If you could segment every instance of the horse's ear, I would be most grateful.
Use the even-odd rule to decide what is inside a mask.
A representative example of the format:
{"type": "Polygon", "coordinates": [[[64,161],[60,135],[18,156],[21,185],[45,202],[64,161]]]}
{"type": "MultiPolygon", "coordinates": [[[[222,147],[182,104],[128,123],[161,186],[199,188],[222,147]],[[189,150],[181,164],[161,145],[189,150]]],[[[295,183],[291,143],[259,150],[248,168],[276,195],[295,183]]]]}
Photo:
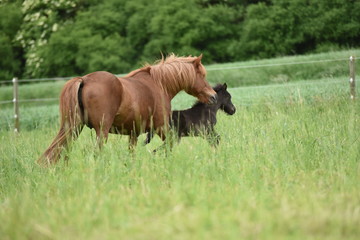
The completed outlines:
{"type": "Polygon", "coordinates": [[[227,84],[225,82],[223,85],[223,89],[226,90],[227,90],[227,84]]]}
{"type": "Polygon", "coordinates": [[[150,73],[151,69],[151,66],[146,66],[144,69],[145,71],[150,73]]]}
{"type": "Polygon", "coordinates": [[[201,64],[201,60],[203,55],[201,53],[200,56],[195,59],[194,62],[195,67],[197,67],[201,64]]]}

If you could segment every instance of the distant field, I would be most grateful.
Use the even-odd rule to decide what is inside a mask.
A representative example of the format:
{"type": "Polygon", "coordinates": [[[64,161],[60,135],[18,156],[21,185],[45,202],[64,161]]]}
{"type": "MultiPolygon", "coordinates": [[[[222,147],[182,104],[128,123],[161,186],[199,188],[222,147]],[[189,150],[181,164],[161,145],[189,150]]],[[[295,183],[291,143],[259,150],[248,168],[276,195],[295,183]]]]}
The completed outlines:
{"type": "MultiPolygon", "coordinates": [[[[349,89],[348,78],[345,77],[341,78],[326,78],[318,80],[310,80],[279,84],[272,84],[261,86],[252,86],[233,88],[228,89],[232,95],[235,104],[240,108],[268,102],[283,103],[289,103],[299,101],[313,102],[320,101],[326,101],[330,100],[335,96],[341,96],[345,98],[349,98],[349,89]]],[[[21,129],[26,130],[31,130],[39,128],[45,128],[51,126],[57,126],[59,120],[58,111],[58,100],[46,103],[49,105],[20,104],[20,115],[21,129]]],[[[182,92],[173,99],[172,104],[172,109],[182,109],[190,107],[197,99],[182,92]]],[[[0,127],[0,131],[6,131],[13,128],[13,108],[6,108],[1,110],[0,127]]],[[[356,89],[360,89],[360,84],[358,84],[356,89]]]]}
{"type": "MultiPolygon", "coordinates": [[[[154,155],[150,152],[162,144],[158,136],[147,146],[141,145],[142,135],[134,156],[129,153],[127,147],[128,140],[126,136],[111,135],[108,142],[100,153],[95,146],[95,134],[86,127],[69,152],[69,161],[67,165],[63,161],[49,169],[41,169],[34,163],[55,136],[58,126],[58,107],[56,103],[39,106],[28,105],[21,108],[21,133],[17,136],[10,132],[12,111],[10,107],[1,109],[0,138],[0,239],[335,239],[358,239],[360,231],[360,101],[349,101],[348,76],[312,78],[303,81],[290,81],[259,86],[234,87],[229,89],[238,111],[232,117],[219,112],[216,130],[222,137],[218,149],[212,149],[204,139],[197,137],[184,138],[167,157],[162,151],[154,155]]],[[[195,99],[181,92],[173,101],[173,109],[182,109],[192,105],[195,99]]]]}
{"type": "MultiPolygon", "coordinates": [[[[300,56],[284,57],[280,58],[241,62],[207,65],[206,68],[208,72],[207,78],[209,82],[213,84],[226,82],[231,87],[277,84],[301,81],[306,80],[314,80],[338,78],[342,77],[349,78],[349,56],[360,56],[360,49],[349,50],[300,56]]],[[[50,82],[43,82],[28,84],[21,84],[19,90],[20,99],[49,98],[57,98],[65,81],[52,81],[50,82]]],[[[12,87],[4,85],[0,87],[0,102],[3,101],[11,100],[13,92],[12,87]]],[[[48,105],[49,103],[35,102],[37,103],[23,103],[31,106],[38,105],[48,105]]],[[[356,68],[360,70],[360,60],[356,60],[356,68]]],[[[5,108],[12,105],[0,105],[0,109],[5,108]]]]}

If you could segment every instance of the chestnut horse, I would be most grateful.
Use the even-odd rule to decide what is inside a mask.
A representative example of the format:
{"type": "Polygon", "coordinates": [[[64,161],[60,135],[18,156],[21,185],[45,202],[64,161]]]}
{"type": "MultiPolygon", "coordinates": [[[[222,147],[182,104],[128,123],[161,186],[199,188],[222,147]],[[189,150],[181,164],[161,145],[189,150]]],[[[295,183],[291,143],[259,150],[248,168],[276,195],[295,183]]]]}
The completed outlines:
{"type": "Polygon", "coordinates": [[[99,146],[108,139],[108,133],[129,135],[129,149],[136,145],[138,136],[144,132],[148,132],[153,129],[164,140],[168,127],[171,111],[171,99],[179,92],[183,90],[196,97],[202,102],[210,104],[216,103],[217,99],[216,93],[206,81],[206,71],[201,62],[202,54],[198,57],[178,57],[171,53],[166,59],[162,58],[153,65],[147,65],[131,72],[123,78],[119,78],[108,72],[101,71],[91,73],[82,77],[77,77],[70,80],[64,86],[60,95],[60,113],[61,123],[59,132],[48,148],[39,159],[38,163],[42,165],[49,165],[55,163],[60,159],[62,150],[66,148],[70,142],[78,137],[84,125],[95,129],[99,146]]]}

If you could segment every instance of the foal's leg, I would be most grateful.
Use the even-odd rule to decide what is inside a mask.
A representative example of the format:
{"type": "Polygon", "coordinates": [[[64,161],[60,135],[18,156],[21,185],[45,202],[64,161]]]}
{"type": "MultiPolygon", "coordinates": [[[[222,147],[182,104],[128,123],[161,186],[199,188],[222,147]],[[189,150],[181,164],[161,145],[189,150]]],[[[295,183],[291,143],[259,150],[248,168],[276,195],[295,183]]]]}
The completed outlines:
{"type": "Polygon", "coordinates": [[[220,142],[220,138],[221,138],[219,134],[213,129],[209,132],[208,133],[206,137],[207,140],[211,146],[216,147],[218,146],[220,142]]]}

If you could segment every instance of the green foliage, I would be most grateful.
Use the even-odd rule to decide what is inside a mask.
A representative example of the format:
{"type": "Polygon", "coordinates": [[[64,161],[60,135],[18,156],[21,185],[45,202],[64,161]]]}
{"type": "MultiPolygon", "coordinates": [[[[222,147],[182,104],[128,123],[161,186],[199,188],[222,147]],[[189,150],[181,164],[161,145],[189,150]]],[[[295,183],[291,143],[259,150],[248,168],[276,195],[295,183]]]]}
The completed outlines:
{"type": "Polygon", "coordinates": [[[52,33],[57,31],[60,26],[71,19],[74,15],[77,9],[77,0],[24,0],[22,6],[22,10],[24,14],[23,22],[17,35],[16,39],[22,46],[24,50],[26,62],[24,71],[25,76],[34,77],[44,76],[41,71],[41,65],[44,60],[39,54],[39,51],[48,44],[48,40],[52,33]]]}
{"type": "Polygon", "coordinates": [[[68,26],[54,35],[50,40],[48,45],[41,50],[40,55],[45,59],[42,65],[42,71],[47,75],[67,76],[82,75],[86,73],[95,71],[102,70],[118,73],[126,72],[130,69],[129,54],[132,51],[126,45],[124,38],[117,33],[104,37],[98,34],[92,34],[92,32],[87,29],[80,29],[75,26],[68,26]],[[77,41],[73,41],[73,39],[78,39],[77,41]]]}
{"type": "Polygon", "coordinates": [[[21,24],[22,15],[19,9],[20,4],[17,2],[12,3],[0,4],[0,80],[8,79],[12,79],[16,74],[20,74],[21,60],[20,54],[21,50],[17,45],[12,43],[12,39],[13,40],[21,24]]]}
{"type": "Polygon", "coordinates": [[[346,1],[337,0],[333,1],[321,0],[310,3],[306,0],[283,1],[279,0],[198,0],[194,1],[184,0],[175,1],[161,0],[150,1],[142,0],[127,1],[123,0],[92,1],[72,0],[25,0],[20,2],[0,4],[1,21],[0,26],[1,56],[0,74],[6,78],[15,74],[22,74],[18,77],[45,77],[78,75],[97,70],[107,70],[116,73],[127,72],[146,62],[150,62],[161,57],[161,53],[174,52],[179,55],[197,55],[204,53],[204,64],[237,61],[342,49],[358,47],[360,34],[360,2],[352,0],[346,1]]]}
{"type": "Polygon", "coordinates": [[[247,8],[247,14],[245,18],[243,31],[239,43],[234,47],[234,51],[242,58],[265,58],[293,54],[302,54],[306,52],[322,49],[322,51],[339,49],[339,46],[348,47],[357,45],[355,36],[360,36],[360,25],[355,23],[360,20],[360,5],[358,1],[332,1],[322,0],[309,4],[307,0],[285,1],[278,1],[274,0],[271,5],[262,3],[251,5],[247,8]]]}
{"type": "Polygon", "coordinates": [[[123,4],[118,1],[107,1],[103,4],[88,8],[90,10],[79,13],[75,22],[67,24],[51,36],[47,45],[39,52],[39,56],[44,60],[42,64],[42,75],[53,75],[62,76],[77,75],[95,71],[102,70],[118,73],[129,71],[130,67],[133,62],[133,52],[126,40],[122,35],[125,30],[126,17],[123,10],[123,4]]]}

